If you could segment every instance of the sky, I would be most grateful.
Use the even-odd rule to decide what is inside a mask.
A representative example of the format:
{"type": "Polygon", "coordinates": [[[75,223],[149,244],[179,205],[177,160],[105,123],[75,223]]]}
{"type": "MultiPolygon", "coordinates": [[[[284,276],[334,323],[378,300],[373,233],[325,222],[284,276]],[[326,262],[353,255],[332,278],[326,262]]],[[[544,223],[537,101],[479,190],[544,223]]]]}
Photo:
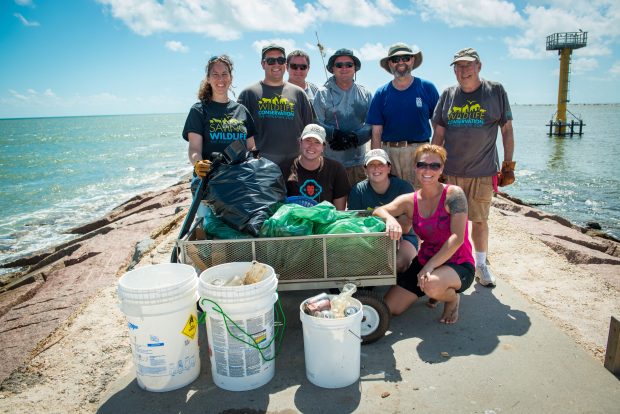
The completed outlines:
{"type": "Polygon", "coordinates": [[[185,113],[194,102],[207,60],[213,55],[228,54],[235,64],[233,84],[237,95],[245,87],[265,77],[260,62],[260,50],[266,43],[277,42],[290,51],[303,48],[310,56],[312,65],[307,79],[321,86],[327,79],[316,36],[326,51],[325,61],[339,48],[351,48],[363,63],[355,81],[373,91],[393,78],[378,65],[392,43],[403,42],[422,52],[423,62],[413,75],[434,82],[439,92],[456,82],[450,65],[454,52],[465,47],[473,47],[479,52],[482,62],[481,77],[504,84],[512,104],[556,104],[560,66],[557,52],[545,50],[546,36],[560,32],[588,31],[588,46],[573,51],[570,80],[570,103],[620,103],[620,0],[536,0],[524,1],[490,0],[326,0],[303,1],[283,0],[43,0],[0,0],[0,118],[161,113],[185,113]]]}

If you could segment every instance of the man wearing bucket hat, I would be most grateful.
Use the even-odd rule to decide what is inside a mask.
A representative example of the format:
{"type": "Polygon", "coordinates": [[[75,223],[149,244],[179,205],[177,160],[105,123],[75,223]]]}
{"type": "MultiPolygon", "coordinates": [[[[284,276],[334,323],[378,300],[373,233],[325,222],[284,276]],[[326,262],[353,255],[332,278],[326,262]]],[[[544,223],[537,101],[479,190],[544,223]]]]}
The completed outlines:
{"type": "Polygon", "coordinates": [[[431,135],[431,127],[430,120],[439,97],[436,87],[430,82],[412,75],[413,70],[419,67],[422,62],[422,51],[414,52],[411,47],[403,43],[396,43],[389,48],[387,57],[380,60],[380,66],[395,77],[391,81],[378,89],[372,99],[366,122],[372,125],[372,148],[384,148],[391,158],[393,171],[399,177],[413,183],[415,179],[413,160],[417,147],[424,143],[429,142],[431,135]]]}
{"type": "Polygon", "coordinates": [[[477,51],[471,48],[465,48],[456,52],[451,63],[458,83],[444,90],[433,115],[434,132],[432,143],[444,146],[448,154],[444,170],[445,182],[457,185],[463,189],[467,197],[468,207],[468,218],[472,223],[471,236],[475,250],[476,277],[483,286],[495,286],[495,278],[487,264],[488,239],[489,235],[488,219],[493,192],[497,185],[499,161],[496,142],[498,129],[501,131],[503,144],[503,161],[501,170],[504,175],[502,185],[508,185],[514,181],[514,168],[515,164],[512,160],[514,148],[514,140],[511,109],[506,91],[500,83],[484,80],[479,77],[481,62],[477,51]]]}
{"type": "Polygon", "coordinates": [[[332,75],[317,94],[313,103],[319,124],[325,128],[329,146],[325,151],[325,155],[340,162],[345,166],[349,180],[352,185],[364,179],[365,173],[363,166],[363,162],[366,144],[371,139],[371,126],[365,122],[372,95],[366,88],[356,83],[355,78],[356,72],[360,70],[362,64],[350,49],[339,49],[329,58],[326,68],[332,75]]]}
{"type": "Polygon", "coordinates": [[[299,155],[288,162],[280,164],[286,184],[287,196],[304,196],[319,203],[325,201],[332,203],[339,210],[345,210],[347,197],[351,188],[347,176],[345,168],[340,162],[324,157],[323,153],[326,143],[326,132],[322,126],[315,124],[309,124],[304,128],[299,141],[299,155]]]}
{"type": "Polygon", "coordinates": [[[261,155],[277,164],[295,156],[298,152],[298,145],[297,140],[305,126],[314,121],[314,113],[310,102],[304,90],[296,85],[285,81],[286,64],[285,49],[281,46],[274,44],[270,44],[262,48],[261,64],[265,74],[264,79],[246,88],[240,93],[238,101],[248,109],[253,118],[256,127],[255,144],[261,155]]]}
{"type": "MultiPolygon", "coordinates": [[[[349,194],[347,205],[348,210],[370,210],[389,203],[402,194],[413,193],[414,189],[410,183],[391,174],[391,164],[389,156],[383,149],[374,149],[366,152],[364,159],[364,167],[366,171],[367,179],[356,184],[349,194]]],[[[397,272],[406,272],[417,253],[418,242],[417,237],[411,228],[411,223],[408,223],[406,217],[402,215],[404,219],[401,224],[405,232],[398,246],[397,257],[397,272]],[[407,234],[407,227],[411,229],[407,234]]]]}

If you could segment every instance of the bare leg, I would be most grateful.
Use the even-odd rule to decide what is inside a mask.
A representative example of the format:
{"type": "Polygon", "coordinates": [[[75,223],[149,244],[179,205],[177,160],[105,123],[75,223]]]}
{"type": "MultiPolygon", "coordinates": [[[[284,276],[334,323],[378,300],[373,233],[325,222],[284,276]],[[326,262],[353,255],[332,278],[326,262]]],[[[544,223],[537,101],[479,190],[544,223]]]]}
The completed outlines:
{"type": "Polygon", "coordinates": [[[455,293],[456,299],[450,302],[445,302],[444,306],[444,310],[441,318],[440,319],[441,323],[449,324],[453,324],[458,321],[459,313],[458,315],[460,300],[460,294],[455,293]]]}
{"type": "Polygon", "coordinates": [[[409,308],[418,298],[418,296],[411,292],[397,285],[390,287],[390,288],[384,297],[384,300],[390,311],[392,315],[397,316],[401,314],[409,308]]]}

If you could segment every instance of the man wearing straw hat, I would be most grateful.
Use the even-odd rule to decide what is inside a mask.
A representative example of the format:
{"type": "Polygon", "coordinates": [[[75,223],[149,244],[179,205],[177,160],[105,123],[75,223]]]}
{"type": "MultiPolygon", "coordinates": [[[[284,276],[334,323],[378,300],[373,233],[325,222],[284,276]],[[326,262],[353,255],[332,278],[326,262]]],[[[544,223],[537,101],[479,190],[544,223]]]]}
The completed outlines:
{"type": "Polygon", "coordinates": [[[433,83],[413,76],[412,72],[422,64],[422,51],[414,52],[412,48],[402,42],[390,46],[387,57],[380,60],[380,66],[388,72],[393,75],[394,79],[378,89],[372,100],[366,122],[372,125],[372,133],[371,148],[384,148],[392,161],[392,168],[394,173],[401,178],[414,184],[414,155],[417,147],[424,143],[428,143],[432,134],[430,120],[439,97],[439,93],[433,83]]]}

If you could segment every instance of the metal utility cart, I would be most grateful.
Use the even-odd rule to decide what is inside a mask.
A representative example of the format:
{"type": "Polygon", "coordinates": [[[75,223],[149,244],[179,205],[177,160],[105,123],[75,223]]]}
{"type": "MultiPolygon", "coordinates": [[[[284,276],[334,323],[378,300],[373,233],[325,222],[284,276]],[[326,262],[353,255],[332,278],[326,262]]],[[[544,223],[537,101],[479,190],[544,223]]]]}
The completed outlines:
{"type": "Polygon", "coordinates": [[[198,226],[187,237],[177,240],[178,257],[180,262],[192,265],[201,271],[212,266],[232,262],[245,262],[255,260],[272,266],[278,275],[278,287],[279,291],[311,289],[339,289],[346,283],[354,283],[359,289],[354,296],[363,303],[362,339],[364,343],[370,343],[382,338],[389,326],[390,313],[382,298],[367,288],[375,286],[392,285],[396,284],[396,243],[383,233],[367,233],[314,235],[294,237],[258,238],[231,240],[196,240],[202,226],[198,226]]]}

